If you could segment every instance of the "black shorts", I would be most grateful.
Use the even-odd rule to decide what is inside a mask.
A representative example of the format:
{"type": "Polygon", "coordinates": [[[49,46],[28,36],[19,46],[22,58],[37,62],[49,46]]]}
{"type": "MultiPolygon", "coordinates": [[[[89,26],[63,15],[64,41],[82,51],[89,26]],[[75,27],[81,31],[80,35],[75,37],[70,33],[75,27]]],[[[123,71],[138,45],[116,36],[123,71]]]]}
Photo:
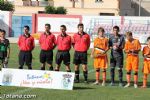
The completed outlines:
{"type": "Polygon", "coordinates": [[[116,57],[111,57],[110,60],[110,66],[114,68],[114,67],[123,68],[123,56],[120,56],[116,57]]]}
{"type": "Polygon", "coordinates": [[[6,56],[7,58],[7,51],[0,51],[0,59],[5,59],[6,56]]]}
{"type": "Polygon", "coordinates": [[[25,64],[28,66],[31,66],[32,62],[32,52],[30,51],[20,51],[18,57],[19,55],[19,65],[22,66],[25,64]]]}
{"type": "Polygon", "coordinates": [[[70,55],[69,51],[59,51],[58,49],[56,56],[56,64],[60,65],[62,61],[64,61],[62,62],[66,65],[69,65],[70,63],[70,55]]]}
{"type": "Polygon", "coordinates": [[[82,64],[87,64],[87,52],[83,52],[75,51],[74,55],[73,62],[75,65],[82,64]]]}
{"type": "Polygon", "coordinates": [[[53,50],[46,50],[48,51],[44,50],[41,50],[40,55],[40,62],[43,63],[47,62],[48,64],[52,64],[53,60],[53,50]]]}

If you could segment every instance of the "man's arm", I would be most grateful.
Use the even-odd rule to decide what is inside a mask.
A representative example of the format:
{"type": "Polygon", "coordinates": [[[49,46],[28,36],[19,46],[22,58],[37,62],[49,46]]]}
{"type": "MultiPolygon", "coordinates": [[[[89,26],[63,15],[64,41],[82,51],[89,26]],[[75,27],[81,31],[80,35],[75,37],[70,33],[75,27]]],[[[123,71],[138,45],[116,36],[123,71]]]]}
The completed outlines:
{"type": "Polygon", "coordinates": [[[120,49],[124,49],[125,45],[125,38],[123,36],[121,40],[121,46],[120,44],[118,48],[120,49]]]}
{"type": "Polygon", "coordinates": [[[32,50],[35,48],[35,42],[33,37],[32,42],[32,47],[33,45],[32,50]]]}
{"type": "Polygon", "coordinates": [[[7,49],[7,58],[11,57],[10,56],[10,44],[9,47],[7,49]]]}
{"type": "Polygon", "coordinates": [[[53,40],[54,38],[53,45],[53,49],[55,49],[57,43],[55,35],[54,37],[53,40]]]}
{"type": "Polygon", "coordinates": [[[88,49],[90,46],[90,36],[88,34],[88,49]]]}

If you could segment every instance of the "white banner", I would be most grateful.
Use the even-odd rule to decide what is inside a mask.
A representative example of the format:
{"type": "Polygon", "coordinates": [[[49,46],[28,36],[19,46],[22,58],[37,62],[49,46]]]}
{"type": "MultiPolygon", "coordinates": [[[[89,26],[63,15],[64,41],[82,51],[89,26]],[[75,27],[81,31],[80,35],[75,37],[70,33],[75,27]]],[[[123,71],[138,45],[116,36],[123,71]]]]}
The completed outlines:
{"type": "Polygon", "coordinates": [[[66,25],[67,29],[67,32],[71,32],[72,33],[77,32],[77,26],[79,23],[80,19],[78,18],[61,18],[49,17],[51,18],[45,17],[39,17],[38,20],[38,31],[41,32],[45,30],[45,25],[46,23],[50,23],[51,25],[51,31],[54,32],[60,32],[60,26],[62,25],[66,25]]]}
{"type": "Polygon", "coordinates": [[[16,86],[27,87],[42,88],[53,89],[57,89],[72,90],[73,89],[74,77],[75,74],[74,73],[66,72],[61,72],[49,71],[33,70],[25,70],[15,69],[3,68],[2,71],[2,76],[0,81],[1,85],[8,86],[16,86]]]}

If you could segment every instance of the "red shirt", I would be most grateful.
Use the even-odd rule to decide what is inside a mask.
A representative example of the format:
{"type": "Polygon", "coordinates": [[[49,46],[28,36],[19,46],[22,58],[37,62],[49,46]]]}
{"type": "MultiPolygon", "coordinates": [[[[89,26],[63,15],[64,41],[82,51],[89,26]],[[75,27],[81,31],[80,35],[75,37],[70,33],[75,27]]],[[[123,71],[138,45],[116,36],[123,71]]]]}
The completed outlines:
{"type": "Polygon", "coordinates": [[[47,35],[44,33],[42,34],[41,35],[39,41],[40,46],[42,50],[53,50],[56,44],[56,40],[55,35],[54,36],[51,32],[49,35],[47,35]]]}
{"type": "Polygon", "coordinates": [[[34,39],[30,34],[29,37],[24,36],[26,35],[21,35],[19,38],[18,45],[20,50],[25,51],[32,51],[33,50],[35,46],[34,41],[34,39]]]}
{"type": "Polygon", "coordinates": [[[65,50],[63,51],[67,50],[70,50],[71,46],[71,36],[70,36],[66,34],[65,36],[59,35],[57,37],[57,46],[58,50],[65,50]]]}
{"type": "Polygon", "coordinates": [[[78,34],[80,33],[75,33],[77,34],[74,34],[73,38],[73,42],[75,51],[77,51],[84,52],[88,50],[90,45],[90,37],[87,33],[83,33],[83,35],[78,34]]]}

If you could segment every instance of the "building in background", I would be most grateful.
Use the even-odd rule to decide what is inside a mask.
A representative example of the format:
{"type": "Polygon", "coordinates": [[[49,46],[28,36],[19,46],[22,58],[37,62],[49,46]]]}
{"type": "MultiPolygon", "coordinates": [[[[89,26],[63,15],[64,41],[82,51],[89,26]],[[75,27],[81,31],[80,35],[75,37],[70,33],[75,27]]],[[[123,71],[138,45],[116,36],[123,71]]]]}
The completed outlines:
{"type": "Polygon", "coordinates": [[[64,6],[67,10],[68,11],[67,14],[87,15],[94,15],[111,16],[120,16],[118,15],[125,16],[131,16],[135,15],[131,0],[6,0],[12,2],[15,6],[15,10],[14,14],[17,15],[31,15],[33,13],[44,13],[44,7],[48,5],[54,6],[56,7],[60,6],[64,6]]]}
{"type": "Polygon", "coordinates": [[[135,10],[135,16],[150,16],[150,0],[132,0],[133,6],[135,10]]]}

